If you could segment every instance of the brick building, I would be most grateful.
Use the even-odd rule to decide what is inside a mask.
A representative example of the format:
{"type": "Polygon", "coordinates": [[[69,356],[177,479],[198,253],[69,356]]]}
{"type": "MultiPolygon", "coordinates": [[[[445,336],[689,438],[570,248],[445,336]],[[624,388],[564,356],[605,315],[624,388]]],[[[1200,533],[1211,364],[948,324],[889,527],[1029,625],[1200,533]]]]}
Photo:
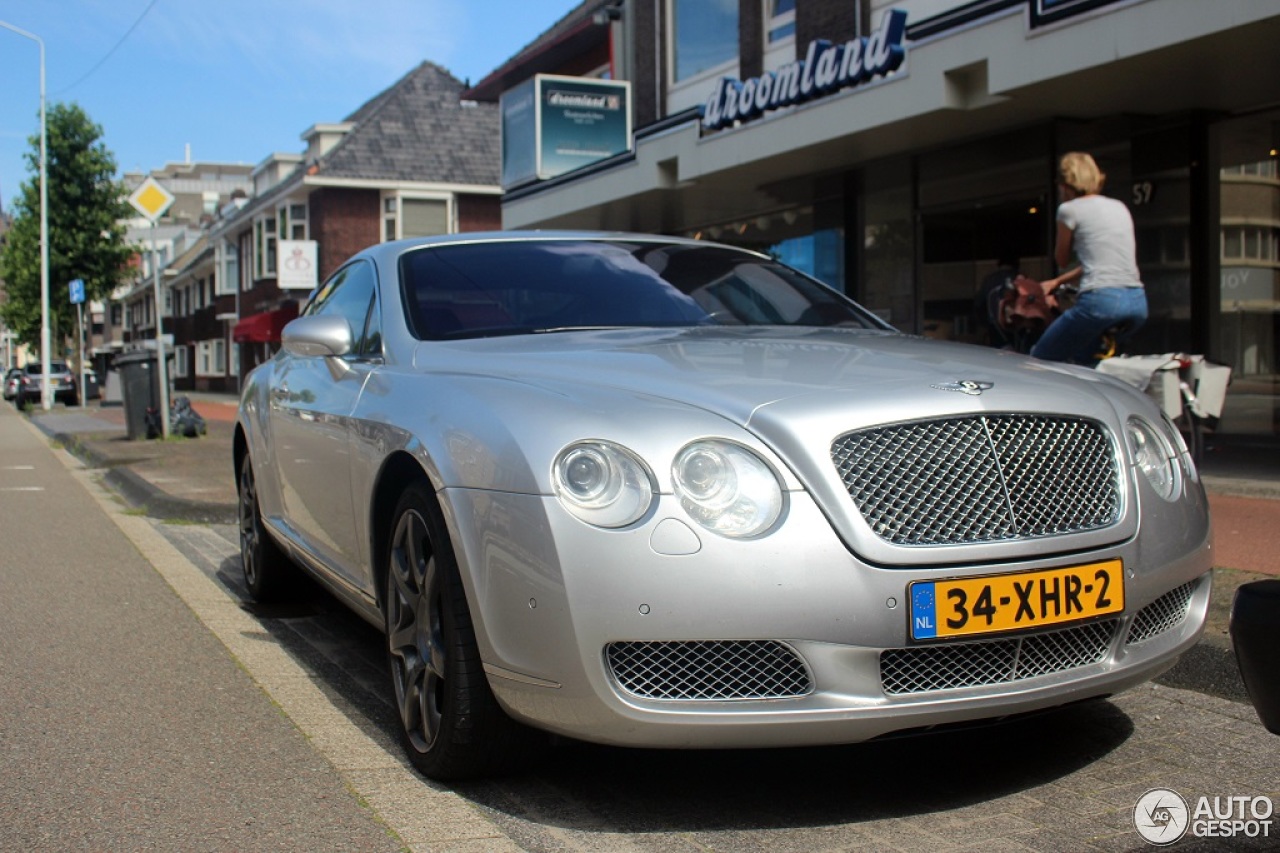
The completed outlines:
{"type": "Polygon", "coordinates": [[[1197,352],[1233,367],[1234,374],[1220,433],[1280,439],[1280,77],[1270,72],[1280,31],[1280,4],[1255,0],[744,0],[738,2],[601,0],[583,3],[467,94],[507,105],[536,74],[587,74],[630,83],[633,131],[625,149],[569,172],[506,185],[503,227],[623,229],[678,234],[746,246],[772,253],[848,293],[903,331],[980,343],[986,319],[974,309],[978,287],[1006,253],[1017,257],[1024,273],[1043,279],[1053,275],[1057,159],[1068,150],[1089,150],[1107,174],[1106,193],[1127,202],[1137,226],[1139,264],[1152,316],[1130,347],[1136,352],[1197,352]]]}
{"type": "Polygon", "coordinates": [[[374,243],[406,237],[500,228],[499,145],[496,106],[463,99],[463,84],[439,66],[425,61],[388,89],[375,96],[340,123],[315,124],[301,136],[307,147],[300,153],[273,153],[253,169],[251,193],[224,206],[200,243],[170,268],[176,349],[174,384],[176,390],[238,391],[240,377],[274,353],[283,324],[296,315],[314,287],[354,253],[374,243]]]}

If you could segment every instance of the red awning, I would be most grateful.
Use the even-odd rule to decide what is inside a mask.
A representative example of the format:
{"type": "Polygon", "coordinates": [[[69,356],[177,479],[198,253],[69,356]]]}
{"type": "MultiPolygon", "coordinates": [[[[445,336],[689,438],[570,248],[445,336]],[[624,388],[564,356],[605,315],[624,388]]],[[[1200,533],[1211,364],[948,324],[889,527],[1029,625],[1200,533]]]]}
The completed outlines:
{"type": "Polygon", "coordinates": [[[282,307],[272,311],[264,312],[246,317],[236,323],[232,332],[233,342],[240,343],[280,342],[281,331],[287,323],[298,316],[298,309],[295,303],[287,303],[282,307]]]}

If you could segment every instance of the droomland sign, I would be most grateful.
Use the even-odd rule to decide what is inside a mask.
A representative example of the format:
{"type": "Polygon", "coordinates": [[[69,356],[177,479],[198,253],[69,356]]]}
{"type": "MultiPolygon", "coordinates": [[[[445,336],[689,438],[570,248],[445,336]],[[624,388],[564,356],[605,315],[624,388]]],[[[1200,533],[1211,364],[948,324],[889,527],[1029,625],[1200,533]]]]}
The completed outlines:
{"type": "Polygon", "coordinates": [[[907,12],[892,10],[885,14],[878,29],[873,34],[840,44],[833,44],[825,40],[815,40],[809,44],[806,58],[783,66],[775,71],[742,81],[729,77],[721,78],[702,109],[702,126],[709,130],[725,128],[737,121],[748,121],[770,111],[836,92],[888,74],[900,67],[905,57],[902,41],[905,32],[907,12]]]}

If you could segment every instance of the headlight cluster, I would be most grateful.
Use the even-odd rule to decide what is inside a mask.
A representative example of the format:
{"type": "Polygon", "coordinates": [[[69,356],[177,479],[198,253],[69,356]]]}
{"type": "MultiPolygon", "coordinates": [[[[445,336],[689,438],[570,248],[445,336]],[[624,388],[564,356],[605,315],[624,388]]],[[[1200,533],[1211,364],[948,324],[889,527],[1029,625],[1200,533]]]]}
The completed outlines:
{"type": "Polygon", "coordinates": [[[1135,464],[1159,496],[1167,501],[1173,499],[1177,485],[1176,460],[1178,455],[1165,436],[1146,420],[1135,417],[1127,421],[1126,430],[1135,464]]]}
{"type": "MultiPolygon", "coordinates": [[[[721,440],[699,440],[683,447],[672,464],[673,488],[681,506],[695,522],[706,529],[729,538],[746,538],[765,532],[776,522],[783,510],[783,491],[776,475],[767,463],[744,446],[721,440]]],[[[553,480],[557,496],[570,512],[587,523],[606,528],[622,528],[642,518],[652,505],[656,491],[654,476],[637,456],[621,446],[604,440],[580,441],[563,450],[554,463],[553,480]]]]}
{"type": "Polygon", "coordinates": [[[578,442],[561,452],[554,465],[554,485],[560,500],[574,515],[591,524],[607,528],[625,527],[643,517],[651,505],[654,492],[653,479],[645,465],[622,446],[603,441],[578,442]]]}

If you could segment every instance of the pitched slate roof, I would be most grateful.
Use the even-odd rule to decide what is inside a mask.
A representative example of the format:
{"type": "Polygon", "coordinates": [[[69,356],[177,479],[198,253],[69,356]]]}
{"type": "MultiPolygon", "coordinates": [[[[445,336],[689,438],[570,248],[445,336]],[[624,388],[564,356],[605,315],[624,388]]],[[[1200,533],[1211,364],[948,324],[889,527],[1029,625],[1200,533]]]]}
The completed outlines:
{"type": "Polygon", "coordinates": [[[495,104],[468,102],[462,100],[463,83],[441,67],[425,61],[391,87],[377,95],[345,119],[356,126],[315,164],[315,175],[355,179],[493,185],[500,183],[499,113],[495,104]]]}

